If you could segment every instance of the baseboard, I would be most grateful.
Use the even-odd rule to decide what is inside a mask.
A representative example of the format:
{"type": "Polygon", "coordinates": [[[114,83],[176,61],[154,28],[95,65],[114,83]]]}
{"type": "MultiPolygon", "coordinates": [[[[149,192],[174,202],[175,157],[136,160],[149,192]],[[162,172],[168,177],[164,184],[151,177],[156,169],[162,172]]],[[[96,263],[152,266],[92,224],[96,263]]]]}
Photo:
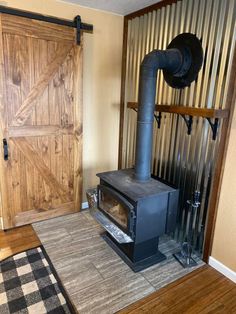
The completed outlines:
{"type": "Polygon", "coordinates": [[[88,202],[83,202],[81,206],[82,210],[85,209],[86,209],[90,206],[88,206],[88,202]]]}
{"type": "Polygon", "coordinates": [[[216,269],[218,271],[231,280],[235,283],[236,283],[236,272],[235,272],[217,260],[211,256],[209,258],[209,265],[216,269]]]}

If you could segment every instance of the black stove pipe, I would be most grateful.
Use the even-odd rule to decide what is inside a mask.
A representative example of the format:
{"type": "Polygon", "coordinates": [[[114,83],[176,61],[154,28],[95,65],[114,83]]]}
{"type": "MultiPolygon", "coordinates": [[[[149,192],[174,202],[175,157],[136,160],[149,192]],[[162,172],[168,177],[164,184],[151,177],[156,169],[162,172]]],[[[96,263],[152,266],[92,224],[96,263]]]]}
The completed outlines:
{"type": "Polygon", "coordinates": [[[136,152],[135,169],[135,178],[140,181],[146,181],[150,179],[151,175],[151,161],[152,153],[153,131],[153,125],[156,93],[157,73],[158,69],[165,69],[169,72],[174,74],[179,70],[182,64],[182,53],[177,49],[170,49],[163,51],[159,50],[155,50],[146,55],[143,60],[140,67],[139,94],[139,100],[137,128],[136,152]]]}
{"type": "Polygon", "coordinates": [[[140,69],[138,108],[137,135],[136,145],[135,172],[135,179],[141,181],[146,181],[150,179],[151,175],[152,146],[153,138],[153,124],[155,107],[157,72],[161,68],[163,71],[164,77],[166,81],[171,87],[178,88],[183,88],[190,85],[196,78],[198,73],[201,68],[203,60],[203,53],[200,40],[193,34],[189,33],[183,33],[174,38],[167,48],[167,50],[154,50],[145,56],[141,64],[140,69]]]}

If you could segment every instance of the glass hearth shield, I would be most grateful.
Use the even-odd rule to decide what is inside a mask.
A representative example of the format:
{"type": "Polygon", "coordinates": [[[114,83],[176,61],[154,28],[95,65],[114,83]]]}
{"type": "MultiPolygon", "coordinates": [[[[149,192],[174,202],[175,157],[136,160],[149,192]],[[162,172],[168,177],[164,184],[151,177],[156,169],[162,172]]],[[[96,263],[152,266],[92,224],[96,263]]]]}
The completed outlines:
{"type": "Polygon", "coordinates": [[[115,190],[104,185],[98,185],[98,208],[113,222],[122,230],[131,236],[133,235],[134,219],[134,206],[125,198],[119,193],[115,191],[115,190]]]}

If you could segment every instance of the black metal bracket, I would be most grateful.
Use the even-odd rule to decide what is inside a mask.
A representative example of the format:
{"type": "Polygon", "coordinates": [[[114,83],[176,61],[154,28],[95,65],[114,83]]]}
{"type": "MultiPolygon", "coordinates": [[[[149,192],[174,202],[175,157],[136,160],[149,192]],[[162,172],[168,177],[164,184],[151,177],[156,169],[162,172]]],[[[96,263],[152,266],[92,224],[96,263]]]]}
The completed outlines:
{"type": "Polygon", "coordinates": [[[156,120],[158,128],[160,129],[162,116],[161,112],[160,111],[158,115],[157,116],[154,112],[154,117],[156,120]]]}
{"type": "MultiPolygon", "coordinates": [[[[219,118],[214,118],[214,122],[210,117],[205,117],[209,124],[211,128],[213,134],[212,137],[213,140],[216,140],[217,133],[220,121],[219,118]]],[[[193,118],[194,117],[190,115],[188,116],[184,114],[179,114],[183,119],[187,127],[187,134],[190,135],[192,130],[193,118]]],[[[158,114],[158,115],[154,113],[154,117],[157,123],[159,129],[161,125],[161,122],[162,116],[161,111],[158,114]]],[[[136,112],[138,112],[139,111],[135,108],[131,108],[136,112]]]]}
{"type": "Polygon", "coordinates": [[[213,133],[212,138],[214,140],[216,140],[217,132],[219,124],[219,118],[215,118],[214,122],[212,122],[211,118],[206,118],[207,120],[208,121],[213,133]]]}
{"type": "Polygon", "coordinates": [[[81,31],[92,32],[93,30],[93,25],[84,23],[81,22],[81,18],[79,15],[75,17],[74,21],[72,21],[51,16],[47,16],[40,14],[21,10],[7,7],[5,6],[1,6],[0,4],[0,13],[3,13],[21,17],[37,20],[55,24],[60,25],[71,27],[77,29],[77,44],[79,45],[81,41],[81,31]]]}
{"type": "Polygon", "coordinates": [[[89,24],[83,23],[81,22],[81,18],[79,15],[75,17],[74,22],[76,26],[77,32],[77,44],[80,45],[81,41],[81,31],[85,31],[92,32],[93,30],[93,26],[89,24]]]}
{"type": "Polygon", "coordinates": [[[193,117],[191,116],[190,115],[187,119],[186,115],[182,114],[181,115],[184,120],[187,127],[187,134],[190,135],[192,130],[193,117]]]}
{"type": "Polygon", "coordinates": [[[77,28],[76,37],[77,45],[80,45],[81,41],[81,18],[78,14],[78,16],[76,16],[74,20],[76,24],[76,30],[77,28]]]}

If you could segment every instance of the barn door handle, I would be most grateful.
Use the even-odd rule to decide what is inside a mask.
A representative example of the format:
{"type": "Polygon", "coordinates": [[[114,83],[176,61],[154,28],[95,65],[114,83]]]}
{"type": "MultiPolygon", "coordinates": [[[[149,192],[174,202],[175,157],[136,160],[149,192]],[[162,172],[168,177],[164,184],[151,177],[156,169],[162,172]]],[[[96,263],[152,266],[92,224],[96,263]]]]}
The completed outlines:
{"type": "Polygon", "coordinates": [[[8,160],[8,144],[6,139],[4,137],[3,141],[3,145],[4,155],[4,160],[8,160]]]}

